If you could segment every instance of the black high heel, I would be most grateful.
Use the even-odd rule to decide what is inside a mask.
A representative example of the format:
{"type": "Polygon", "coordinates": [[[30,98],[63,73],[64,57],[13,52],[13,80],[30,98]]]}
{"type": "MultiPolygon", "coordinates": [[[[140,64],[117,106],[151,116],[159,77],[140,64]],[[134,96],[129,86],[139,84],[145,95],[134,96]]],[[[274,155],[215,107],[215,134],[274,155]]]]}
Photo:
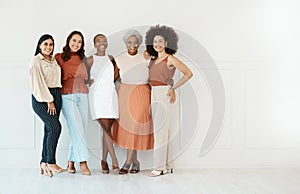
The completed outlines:
{"type": "Polygon", "coordinates": [[[126,162],[120,170],[119,169],[119,174],[127,174],[129,169],[131,165],[132,164],[128,164],[126,162]]]}
{"type": "Polygon", "coordinates": [[[130,171],[130,173],[134,173],[132,174],[137,173],[140,171],[140,163],[139,162],[135,163],[133,161],[132,167],[130,171]]]}

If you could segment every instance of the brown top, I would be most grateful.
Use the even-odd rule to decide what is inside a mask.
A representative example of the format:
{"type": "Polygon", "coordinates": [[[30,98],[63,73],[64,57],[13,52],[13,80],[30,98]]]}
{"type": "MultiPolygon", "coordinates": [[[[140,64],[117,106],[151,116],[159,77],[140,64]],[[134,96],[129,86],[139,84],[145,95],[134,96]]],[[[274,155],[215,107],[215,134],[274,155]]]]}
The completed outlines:
{"type": "Polygon", "coordinates": [[[80,58],[76,53],[71,53],[71,57],[67,62],[63,61],[61,54],[63,53],[59,53],[55,55],[55,59],[56,59],[61,68],[62,74],[62,85],[61,94],[85,93],[88,93],[88,89],[86,84],[85,81],[89,79],[88,78],[87,70],[85,65],[80,58]]]}
{"type": "Polygon", "coordinates": [[[167,65],[167,61],[168,57],[166,57],[166,58],[156,64],[155,65],[155,60],[151,60],[150,63],[149,68],[149,76],[150,82],[152,86],[165,85],[171,85],[172,87],[174,80],[173,82],[173,77],[175,73],[176,68],[174,68],[170,70],[167,65]]]}

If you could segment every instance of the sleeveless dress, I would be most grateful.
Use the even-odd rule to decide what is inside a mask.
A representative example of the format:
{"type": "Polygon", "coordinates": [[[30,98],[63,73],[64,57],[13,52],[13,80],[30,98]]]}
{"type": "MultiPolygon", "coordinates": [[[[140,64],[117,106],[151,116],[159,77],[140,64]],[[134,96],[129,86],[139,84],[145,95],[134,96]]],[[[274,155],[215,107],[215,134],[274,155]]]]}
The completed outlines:
{"type": "Polygon", "coordinates": [[[93,55],[93,63],[90,72],[91,79],[94,79],[94,83],[91,85],[89,93],[90,110],[93,121],[100,118],[118,118],[119,113],[118,110],[118,99],[114,83],[114,67],[108,55],[102,56],[93,55]]]}

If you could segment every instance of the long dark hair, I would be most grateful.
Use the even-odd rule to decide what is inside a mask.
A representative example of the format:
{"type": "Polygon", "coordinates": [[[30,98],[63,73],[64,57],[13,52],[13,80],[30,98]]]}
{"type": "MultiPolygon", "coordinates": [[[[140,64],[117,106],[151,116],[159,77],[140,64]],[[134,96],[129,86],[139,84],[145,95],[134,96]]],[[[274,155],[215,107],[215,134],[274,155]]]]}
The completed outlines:
{"type": "Polygon", "coordinates": [[[165,52],[172,55],[175,54],[178,48],[178,44],[177,46],[178,40],[178,36],[176,32],[170,27],[164,25],[160,26],[161,25],[151,26],[150,29],[146,32],[146,36],[145,40],[147,52],[153,57],[155,58],[159,55],[158,54],[153,47],[153,40],[156,35],[159,35],[163,37],[167,43],[167,45],[165,49],[165,52]]]}
{"type": "Polygon", "coordinates": [[[67,36],[66,45],[63,47],[63,51],[62,56],[63,61],[68,61],[71,57],[71,51],[69,45],[70,39],[71,41],[72,36],[77,34],[81,36],[82,40],[82,44],[80,49],[76,52],[77,54],[80,58],[82,61],[85,57],[85,52],[84,48],[85,44],[84,42],[84,38],[81,32],[77,31],[74,31],[70,33],[68,37],[67,36]]]}
{"type": "Polygon", "coordinates": [[[53,49],[50,55],[52,56],[53,55],[54,47],[54,40],[52,36],[48,34],[45,34],[41,36],[38,42],[34,56],[35,56],[40,53],[41,53],[41,52],[40,48],[39,48],[43,41],[44,42],[46,40],[51,39],[53,42],[53,49]]]}

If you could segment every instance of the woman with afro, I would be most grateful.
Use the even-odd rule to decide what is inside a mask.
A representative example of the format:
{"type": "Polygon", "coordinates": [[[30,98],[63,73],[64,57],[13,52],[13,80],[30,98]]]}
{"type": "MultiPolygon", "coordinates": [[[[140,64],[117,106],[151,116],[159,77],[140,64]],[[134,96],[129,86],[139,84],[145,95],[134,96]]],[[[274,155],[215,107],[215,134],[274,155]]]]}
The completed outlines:
{"type": "Polygon", "coordinates": [[[168,172],[169,168],[173,173],[173,165],[168,157],[169,148],[168,144],[169,144],[170,129],[174,105],[176,98],[175,90],[187,82],[193,75],[189,68],[182,62],[174,56],[178,48],[178,36],[174,30],[170,27],[157,25],[150,27],[146,34],[146,43],[147,51],[151,58],[149,69],[149,77],[151,85],[151,108],[154,130],[154,139],[153,162],[154,171],[153,169],[149,176],[153,177],[162,175],[168,172]],[[174,83],[173,77],[177,68],[183,75],[178,82],[174,83]]]}

